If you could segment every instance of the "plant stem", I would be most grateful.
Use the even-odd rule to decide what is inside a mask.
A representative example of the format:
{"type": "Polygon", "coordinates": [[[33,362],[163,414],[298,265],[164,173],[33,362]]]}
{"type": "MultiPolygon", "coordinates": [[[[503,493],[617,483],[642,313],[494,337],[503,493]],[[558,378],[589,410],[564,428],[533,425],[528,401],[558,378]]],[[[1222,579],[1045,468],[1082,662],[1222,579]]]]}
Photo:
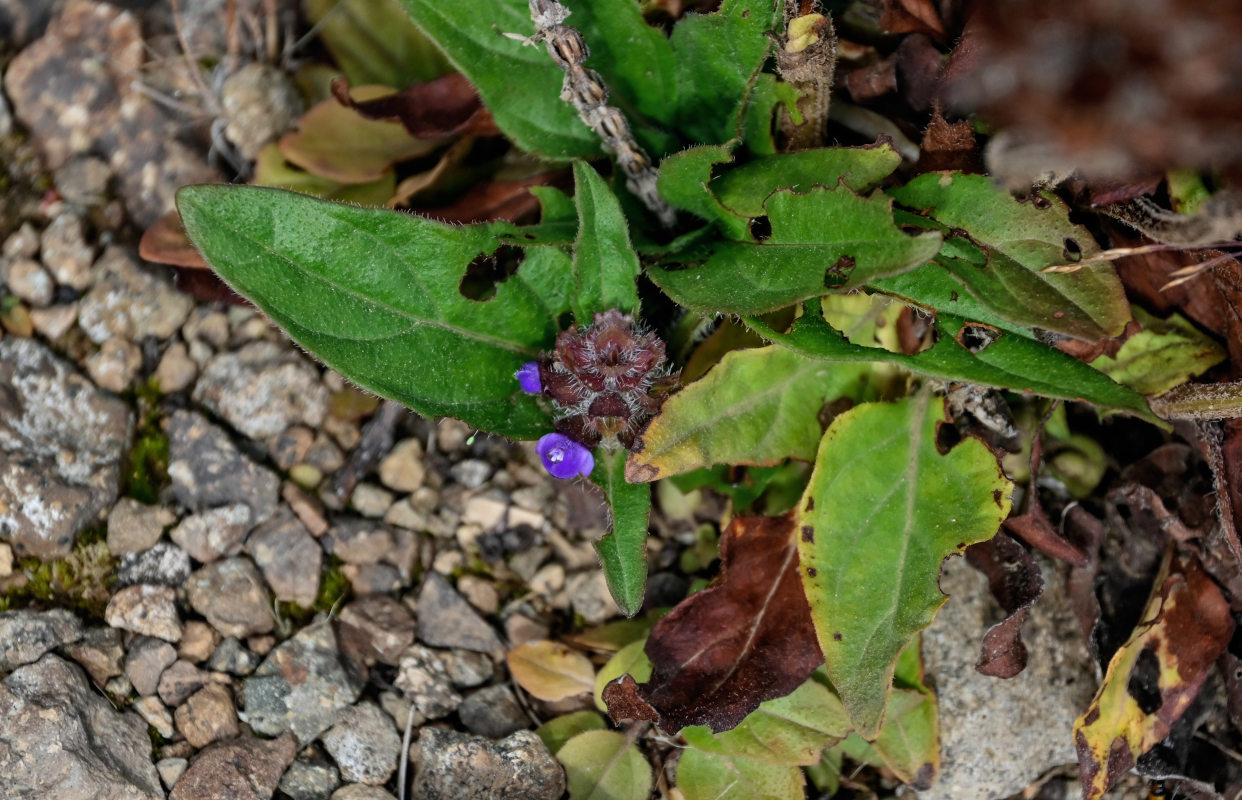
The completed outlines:
{"type": "Polygon", "coordinates": [[[1160,396],[1149,399],[1154,413],[1167,420],[1186,419],[1224,419],[1242,417],[1242,381],[1211,384],[1184,384],[1160,396]]]}

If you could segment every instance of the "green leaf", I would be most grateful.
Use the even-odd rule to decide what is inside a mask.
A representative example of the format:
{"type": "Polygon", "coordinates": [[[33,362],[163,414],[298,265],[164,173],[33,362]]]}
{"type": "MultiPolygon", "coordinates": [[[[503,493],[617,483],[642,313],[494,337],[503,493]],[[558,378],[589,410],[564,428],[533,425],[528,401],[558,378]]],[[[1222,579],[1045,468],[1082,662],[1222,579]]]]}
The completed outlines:
{"type": "Polygon", "coordinates": [[[1009,510],[1012,485],[1001,473],[995,457],[981,441],[970,437],[942,456],[937,447],[937,426],[945,422],[943,403],[924,392],[895,404],[863,404],[837,417],[822,439],[813,475],[798,509],[799,551],[804,585],[829,676],[858,732],[867,739],[878,734],[899,653],[929,623],[945,598],[936,584],[942,559],[994,534],[1009,510]]]}
{"type": "Polygon", "coordinates": [[[1121,383],[1144,395],[1161,394],[1220,363],[1227,357],[1225,351],[1213,340],[1201,332],[1180,315],[1174,314],[1162,321],[1135,307],[1135,317],[1142,327],[1141,331],[1127,339],[1114,357],[1100,356],[1090,364],[1121,383]]]}
{"type": "Polygon", "coordinates": [[[583,710],[553,718],[536,728],[535,732],[553,755],[557,754],[566,742],[581,733],[592,730],[606,730],[607,724],[601,715],[595,711],[583,710]]]}
{"type": "Polygon", "coordinates": [[[399,3],[394,0],[303,0],[303,7],[319,36],[352,85],[379,84],[400,88],[439,77],[449,71],[449,65],[441,53],[411,22],[399,3]]]}
{"type": "Polygon", "coordinates": [[[394,194],[396,185],[395,174],[391,171],[372,183],[345,185],[292,166],[283,156],[277,143],[272,143],[262,149],[256,159],[253,183],[258,186],[289,190],[318,197],[327,200],[333,200],[367,206],[384,207],[394,194]]]}
{"type": "Polygon", "coordinates": [[[894,225],[890,200],[881,195],[864,199],[844,185],[833,188],[813,187],[805,195],[786,190],[776,192],[763,204],[771,224],[771,237],[759,243],[719,241],[691,255],[704,263],[685,269],[652,268],[648,274],[672,299],[692,310],[746,315],[766,313],[833,290],[845,290],[866,284],[875,279],[913,269],[936,255],[942,239],[937,232],[908,237],[894,225]]]}
{"type": "Polygon", "coordinates": [[[593,168],[584,162],[574,161],[575,199],[580,226],[573,257],[575,290],[572,306],[578,326],[587,326],[593,323],[594,315],[613,308],[631,314],[638,310],[637,277],[640,271],[639,261],[630,244],[626,223],[617,199],[593,168]]]}
{"type": "Polygon", "coordinates": [[[773,465],[789,457],[812,461],[822,431],[818,416],[823,404],[844,396],[859,401],[868,394],[868,364],[834,365],[775,345],[762,348],[730,352],[702,378],[668,399],[641,437],[642,447],[630,455],[626,470],[629,481],[649,481],[716,464],[773,465]]]}
{"type": "Polygon", "coordinates": [[[470,261],[491,253],[518,229],[510,225],[452,226],[396,212],[339,205],[271,188],[212,186],[188,186],[178,193],[178,207],[191,240],[224,281],[261,308],[298,343],[361,387],[406,404],[424,416],[455,416],[470,425],[518,439],[535,439],[552,427],[548,414],[533,397],[522,393],[512,375],[518,367],[554,341],[557,316],[568,309],[563,287],[570,281],[570,260],[556,247],[531,247],[517,273],[496,287],[495,296],[483,303],[461,296],[458,286],[470,261]]]}
{"type": "Polygon", "coordinates": [[[742,142],[748,152],[760,156],[769,156],[778,153],[778,146],[773,134],[773,117],[778,107],[783,106],[797,115],[797,102],[800,97],[798,90],[790,84],[779,80],[772,74],[762,72],[755,76],[747,103],[743,111],[741,135],[742,142]]]}
{"type": "Polygon", "coordinates": [[[596,465],[590,477],[603,490],[611,511],[612,531],[594,544],[603,567],[610,593],[625,616],[631,617],[640,612],[644,595],[647,570],[646,557],[646,543],[651,497],[650,486],[627,483],[624,476],[625,462],[625,451],[597,448],[595,452],[596,465]]]}
{"type": "Polygon", "coordinates": [[[707,726],[687,726],[680,731],[689,744],[703,751],[777,765],[809,765],[818,762],[823,750],[844,738],[852,728],[838,697],[829,689],[812,679],[785,697],[764,702],[732,730],[713,735],[707,726]]]}
{"type": "Polygon", "coordinates": [[[802,770],[795,766],[776,765],[689,748],[683,752],[678,762],[676,775],[677,787],[687,800],[803,800],[805,781],[802,770]]]}
{"type": "MultiPolygon", "coordinates": [[[[417,25],[439,45],[453,65],[470,79],[498,125],[521,148],[554,159],[586,158],[601,154],[600,139],[580,120],[572,107],[559,98],[563,76],[542,45],[531,47],[501,34],[512,33],[528,36],[534,31],[527,0],[457,0],[447,3],[436,0],[399,0],[417,25]]],[[[597,51],[596,42],[587,42],[592,52],[597,51]]]]}
{"type": "Polygon", "coordinates": [[[1089,232],[1069,221],[1067,207],[1053,194],[1044,191],[1021,203],[986,176],[943,173],[930,173],[917,177],[905,186],[887,190],[900,203],[922,213],[954,233],[947,236],[944,253],[957,256],[940,262],[981,301],[1001,316],[1021,325],[1036,326],[1093,341],[1120,334],[1131,314],[1123,289],[1111,265],[1103,263],[1091,264],[1071,273],[1047,273],[1040,270],[1099,252],[1089,232]]]}
{"type": "Polygon", "coordinates": [[[747,228],[748,220],[724,207],[708,185],[713,181],[712,172],[715,165],[733,162],[733,157],[728,147],[717,145],[705,145],[691,148],[665,158],[660,165],[657,185],[660,195],[676,208],[688,211],[706,220],[718,222],[731,239],[744,239],[748,237],[747,228]]]}
{"type": "Polygon", "coordinates": [[[607,706],[602,697],[603,690],[611,681],[627,673],[633,676],[636,682],[646,683],[650,678],[653,666],[645,651],[647,637],[645,635],[640,639],[630,642],[615,653],[596,674],[594,690],[594,700],[596,707],[602,711],[607,711],[607,706]]]}
{"type": "Polygon", "coordinates": [[[566,769],[570,800],[646,800],[651,791],[653,779],[651,768],[641,752],[621,733],[604,730],[591,730],[577,735],[564,744],[556,756],[566,769]]]}
{"type": "Polygon", "coordinates": [[[764,207],[768,198],[779,189],[790,189],[796,192],[808,192],[812,186],[834,188],[841,182],[858,194],[866,195],[901,165],[901,155],[887,142],[859,147],[820,148],[756,159],[743,166],[728,171],[715,182],[713,190],[723,206],[744,217],[758,217],[768,213],[764,207]]]}
{"type": "Polygon", "coordinates": [[[883,723],[872,746],[886,765],[902,780],[920,790],[930,789],[939,774],[940,758],[937,705],[933,694],[913,689],[894,688],[888,702],[883,723]]]}
{"type": "Polygon", "coordinates": [[[968,382],[1065,399],[1079,400],[1131,413],[1148,421],[1158,422],[1142,396],[1062,352],[1036,341],[1014,334],[1005,334],[976,354],[955,340],[966,322],[942,313],[937,322],[941,338],[930,348],[913,356],[853,344],[816,314],[807,313],[786,333],[775,330],[758,318],[748,317],[745,323],[765,338],[808,356],[833,361],[881,361],[899,364],[917,374],[943,379],[968,382]]]}

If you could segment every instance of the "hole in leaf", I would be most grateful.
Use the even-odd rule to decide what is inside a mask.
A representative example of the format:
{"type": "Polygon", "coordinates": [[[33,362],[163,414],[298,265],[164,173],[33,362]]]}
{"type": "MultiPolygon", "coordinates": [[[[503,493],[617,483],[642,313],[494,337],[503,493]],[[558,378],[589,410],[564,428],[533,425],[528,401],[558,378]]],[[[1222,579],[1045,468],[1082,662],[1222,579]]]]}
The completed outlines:
{"type": "Polygon", "coordinates": [[[1158,684],[1160,673],[1159,659],[1151,648],[1144,648],[1139,654],[1133,671],[1127,684],[1127,693],[1135,700],[1143,714],[1149,715],[1160,709],[1163,703],[1158,684]]]}
{"type": "Polygon", "coordinates": [[[938,453],[943,456],[949,453],[962,439],[962,434],[954,424],[943,422],[938,422],[936,431],[935,444],[938,453]]]}
{"type": "Polygon", "coordinates": [[[976,323],[963,325],[956,337],[957,342],[972,353],[976,355],[996,342],[1001,336],[1001,331],[994,327],[976,323]]]}
{"type": "Polygon", "coordinates": [[[826,272],[824,285],[829,288],[840,285],[846,281],[856,265],[855,259],[847,255],[839,258],[826,272]]]}
{"type": "Polygon", "coordinates": [[[1034,207],[1038,209],[1047,209],[1051,207],[1051,202],[1049,199],[1038,193],[1033,193],[1031,197],[1031,202],[1034,207]]]}
{"type": "Polygon", "coordinates": [[[1076,240],[1067,236],[1063,242],[1063,256],[1068,263],[1074,263],[1082,259],[1082,248],[1076,240]]]}
{"type": "Polygon", "coordinates": [[[771,223],[767,216],[762,216],[751,219],[749,226],[749,230],[753,238],[758,241],[763,241],[771,237],[772,231],[771,223]]]}
{"type": "Polygon", "coordinates": [[[484,302],[495,296],[498,286],[516,273],[524,258],[524,251],[520,248],[509,245],[502,245],[492,253],[480,255],[470,262],[459,284],[459,291],[463,297],[475,301],[484,302]]]}

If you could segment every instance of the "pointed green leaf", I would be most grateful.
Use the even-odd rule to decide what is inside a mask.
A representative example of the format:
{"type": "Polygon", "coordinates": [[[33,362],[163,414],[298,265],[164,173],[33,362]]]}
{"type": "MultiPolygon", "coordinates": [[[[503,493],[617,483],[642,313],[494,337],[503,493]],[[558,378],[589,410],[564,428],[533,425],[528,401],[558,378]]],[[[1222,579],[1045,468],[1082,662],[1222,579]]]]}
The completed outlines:
{"type": "Polygon", "coordinates": [[[657,186],[659,193],[674,207],[688,211],[706,220],[718,222],[731,239],[746,239],[748,220],[723,207],[710,186],[714,165],[732,163],[733,157],[728,147],[717,145],[696,146],[672,155],[661,161],[657,186]]]}
{"type": "Polygon", "coordinates": [[[607,724],[601,715],[595,711],[583,710],[553,718],[538,727],[535,732],[552,754],[556,755],[566,742],[581,733],[591,730],[606,730],[607,724]]]}
{"type": "Polygon", "coordinates": [[[676,783],[686,800],[803,800],[805,780],[802,770],[795,766],[775,765],[727,755],[710,753],[691,747],[683,752],[677,764],[676,783]]]}
{"type": "Polygon", "coordinates": [[[601,561],[612,597],[625,615],[632,617],[641,610],[647,573],[646,544],[651,497],[650,487],[644,484],[632,484],[625,481],[625,451],[596,448],[595,455],[596,465],[590,477],[603,490],[611,512],[612,531],[594,545],[601,561]]]}
{"type": "Polygon", "coordinates": [[[591,325],[595,315],[613,308],[629,314],[638,310],[638,298],[636,280],[640,270],[638,259],[630,244],[626,222],[616,197],[592,167],[581,161],[574,161],[575,199],[580,226],[573,257],[575,290],[572,306],[577,323],[581,326],[591,325]]]}
{"type": "Polygon", "coordinates": [[[970,437],[942,456],[936,442],[937,426],[945,422],[943,403],[926,392],[898,403],[861,405],[836,418],[821,442],[815,468],[798,511],[802,576],[828,674],[858,732],[868,739],[877,736],[899,653],[930,622],[945,599],[937,584],[942,559],[994,534],[1009,510],[1012,485],[1001,473],[995,457],[981,441],[970,437]]]}
{"type": "Polygon", "coordinates": [[[604,730],[591,730],[577,735],[563,745],[556,756],[566,769],[570,800],[646,800],[651,791],[653,778],[651,768],[641,751],[621,733],[604,730]]]}
{"type": "Polygon", "coordinates": [[[786,333],[775,330],[759,318],[746,318],[747,324],[765,338],[807,356],[833,361],[882,361],[901,365],[917,374],[1093,403],[1102,407],[1126,411],[1149,421],[1158,422],[1142,396],[1062,352],[1036,341],[1014,334],[1005,334],[975,354],[956,340],[966,322],[942,313],[937,322],[941,338],[930,348],[913,356],[853,344],[816,314],[807,313],[786,333]]]}
{"type": "Polygon", "coordinates": [[[1181,315],[1173,314],[1166,320],[1160,320],[1136,308],[1133,312],[1143,329],[1125,341],[1115,357],[1101,356],[1092,362],[1092,366],[1120,382],[1145,395],[1161,394],[1185,382],[1193,375],[1200,374],[1228,357],[1223,348],[1196,328],[1181,315]]]}
{"type": "Polygon", "coordinates": [[[178,195],[178,207],[190,239],[224,281],[261,308],[297,342],[333,368],[366,389],[401,402],[426,416],[454,416],[478,428],[520,439],[535,439],[550,428],[550,417],[534,398],[521,392],[512,373],[554,340],[557,316],[568,308],[564,288],[570,278],[570,261],[557,247],[531,247],[517,273],[496,287],[495,296],[483,303],[463,297],[457,288],[470,261],[492,253],[516,229],[511,225],[453,226],[390,211],[339,205],[280,190],[212,185],[185,187],[178,195]]]}
{"type": "Polygon", "coordinates": [[[689,257],[704,262],[685,269],[650,269],[649,275],[672,299],[694,311],[760,315],[833,290],[858,287],[878,278],[913,269],[936,255],[942,241],[938,232],[909,237],[894,225],[890,200],[881,195],[864,199],[844,185],[832,188],[812,187],[805,195],[786,190],[771,195],[764,205],[771,225],[771,236],[759,243],[721,241],[706,246],[689,257]]]}
{"type": "Polygon", "coordinates": [[[976,298],[1004,317],[1024,325],[1034,325],[1081,338],[1094,340],[1120,334],[1131,314],[1121,285],[1111,264],[1090,264],[1073,273],[1046,273],[1041,270],[1099,252],[1089,231],[1069,221],[1067,207],[1054,195],[1044,191],[1021,203],[986,176],[932,172],[918,177],[905,186],[888,190],[900,203],[923,214],[979,248],[981,257],[946,261],[943,265],[968,286],[976,298]]]}
{"type": "Polygon", "coordinates": [[[630,455],[626,474],[631,481],[649,481],[717,464],[773,465],[787,458],[813,460],[822,431],[818,415],[824,404],[844,396],[859,401],[867,397],[869,364],[832,364],[777,346],[730,352],[702,378],[668,399],[641,437],[641,448],[630,455]]]}
{"type": "Polygon", "coordinates": [[[413,24],[399,3],[394,0],[303,0],[303,6],[318,35],[350,82],[355,85],[376,84],[404,88],[414,83],[428,81],[447,73],[450,68],[442,54],[413,24]]]}
{"type": "Polygon", "coordinates": [[[818,762],[823,750],[839,741],[851,731],[851,725],[837,696],[815,680],[809,680],[789,695],[763,703],[732,730],[713,735],[707,726],[688,726],[679,732],[693,746],[704,751],[778,765],[809,765],[818,762]]]}

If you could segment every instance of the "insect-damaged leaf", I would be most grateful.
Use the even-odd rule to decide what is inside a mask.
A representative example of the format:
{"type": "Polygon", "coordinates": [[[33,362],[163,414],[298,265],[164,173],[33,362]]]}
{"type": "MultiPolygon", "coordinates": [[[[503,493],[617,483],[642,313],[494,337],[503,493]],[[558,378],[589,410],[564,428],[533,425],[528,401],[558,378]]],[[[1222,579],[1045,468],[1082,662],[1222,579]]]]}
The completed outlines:
{"type": "Polygon", "coordinates": [[[1214,663],[1227,646],[1235,626],[1226,598],[1193,557],[1183,558],[1169,552],[1157,586],[1133,635],[1111,660],[1102,684],[1087,712],[1075,723],[1075,738],[1084,797],[1099,798],[1137,762],[1137,758],[1162,740],[1195,698],[1214,663]]]}
{"type": "Polygon", "coordinates": [[[813,459],[822,431],[818,415],[824,404],[845,396],[856,402],[874,394],[867,391],[870,364],[835,364],[803,356],[780,346],[729,352],[707,375],[668,399],[641,437],[642,447],[630,455],[625,472],[630,481],[649,481],[716,464],[774,465],[786,458],[813,459]]]}
{"type": "Polygon", "coordinates": [[[530,247],[518,271],[496,286],[494,297],[484,302],[463,297],[459,287],[470,263],[495,253],[517,229],[507,224],[452,226],[395,212],[339,205],[288,192],[254,187],[190,186],[178,192],[178,207],[190,238],[219,275],[268,314],[290,337],[348,378],[379,395],[397,400],[426,416],[454,416],[473,426],[519,439],[534,439],[551,429],[551,419],[534,398],[523,393],[512,375],[521,365],[552,344],[557,330],[557,316],[569,308],[563,289],[570,279],[570,259],[556,247],[530,247]]]}
{"type": "Polygon", "coordinates": [[[784,190],[771,195],[764,204],[772,235],[760,242],[719,241],[690,252],[683,257],[696,265],[681,269],[651,268],[648,274],[670,297],[690,310],[742,314],[763,314],[836,289],[859,287],[879,278],[913,269],[935,256],[941,245],[941,235],[933,231],[910,237],[894,224],[890,199],[882,195],[863,198],[843,184],[831,188],[813,187],[805,194],[784,190]]]}
{"type": "Polygon", "coordinates": [[[945,420],[943,404],[925,392],[900,402],[863,404],[837,417],[822,439],[815,467],[796,516],[802,578],[830,678],[859,734],[870,739],[878,732],[898,656],[918,631],[926,627],[946,598],[938,588],[938,575],[943,559],[993,535],[1009,510],[1012,485],[1001,473],[995,457],[981,441],[969,437],[943,455],[937,447],[937,429],[945,420]]]}
{"type": "Polygon", "coordinates": [[[735,517],[721,538],[721,573],[713,584],[684,601],[654,626],[646,649],[654,668],[649,682],[639,685],[628,674],[610,684],[602,695],[614,719],[652,719],[671,734],[688,725],[706,725],[716,732],[731,729],[764,701],[786,695],[800,685],[822,661],[799,576],[796,534],[791,516],[778,517],[735,517]]]}

